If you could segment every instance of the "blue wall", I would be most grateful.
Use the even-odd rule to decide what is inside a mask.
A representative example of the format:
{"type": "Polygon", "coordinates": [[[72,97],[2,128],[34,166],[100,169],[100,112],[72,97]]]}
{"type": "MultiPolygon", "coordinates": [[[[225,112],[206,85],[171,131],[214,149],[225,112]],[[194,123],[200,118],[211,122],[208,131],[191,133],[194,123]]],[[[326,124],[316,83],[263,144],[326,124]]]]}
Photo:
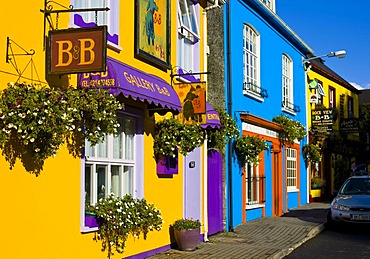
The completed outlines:
{"type": "MultiPolygon", "coordinates": [[[[285,38],[244,2],[252,2],[253,1],[229,0],[225,6],[225,53],[227,53],[225,60],[226,104],[229,104],[228,100],[232,100],[232,114],[241,128],[241,122],[239,118],[239,112],[245,112],[272,121],[273,117],[282,114],[299,121],[306,126],[306,117],[305,74],[302,63],[302,59],[303,53],[285,38]],[[260,87],[267,89],[268,97],[262,102],[243,95],[243,24],[250,24],[260,35],[260,87]],[[296,116],[282,112],[282,54],[288,55],[293,62],[294,104],[300,106],[300,112],[296,112],[296,116]],[[227,95],[229,94],[228,88],[230,84],[232,89],[231,98],[227,95]],[[230,39],[227,39],[227,35],[231,35],[230,39]],[[226,31],[230,29],[229,34],[226,31]]],[[[242,223],[242,216],[245,211],[242,202],[242,194],[241,171],[236,159],[228,160],[227,158],[226,163],[232,163],[232,186],[227,186],[228,191],[232,190],[232,221],[229,220],[230,213],[227,213],[227,226],[230,222],[234,227],[242,223]]],[[[299,169],[301,173],[300,179],[301,203],[307,203],[307,189],[306,170],[302,155],[299,169]]],[[[271,159],[265,159],[266,177],[266,201],[271,192],[272,185],[271,178],[271,159]]],[[[299,198],[289,194],[289,204],[284,204],[285,208],[291,206],[295,202],[297,207],[299,198]]],[[[269,200],[266,204],[266,216],[272,216],[272,205],[269,200]]],[[[229,185],[230,176],[229,167],[227,167],[227,184],[229,185]]],[[[230,211],[230,197],[228,197],[227,210],[230,211]]]]}

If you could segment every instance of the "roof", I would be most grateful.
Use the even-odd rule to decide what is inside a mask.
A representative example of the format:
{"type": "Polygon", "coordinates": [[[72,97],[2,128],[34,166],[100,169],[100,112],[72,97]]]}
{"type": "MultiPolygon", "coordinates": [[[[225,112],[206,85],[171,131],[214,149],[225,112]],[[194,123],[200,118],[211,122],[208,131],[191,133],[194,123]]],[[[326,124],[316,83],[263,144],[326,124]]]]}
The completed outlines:
{"type": "Polygon", "coordinates": [[[322,59],[318,58],[319,59],[314,59],[309,61],[312,70],[318,73],[339,84],[352,92],[356,93],[357,94],[361,94],[361,90],[358,89],[353,86],[347,81],[340,76],[323,63],[322,59]]]}

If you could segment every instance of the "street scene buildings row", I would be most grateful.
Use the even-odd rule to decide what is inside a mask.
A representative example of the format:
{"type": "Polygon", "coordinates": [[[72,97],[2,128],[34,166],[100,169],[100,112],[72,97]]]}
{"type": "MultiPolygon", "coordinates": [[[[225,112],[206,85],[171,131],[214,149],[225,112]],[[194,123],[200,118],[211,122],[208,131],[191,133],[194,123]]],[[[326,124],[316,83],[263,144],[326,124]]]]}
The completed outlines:
{"type": "Polygon", "coordinates": [[[316,200],[329,198],[336,188],[335,173],[337,168],[349,168],[355,156],[358,136],[355,129],[344,125],[353,125],[358,119],[358,99],[359,91],[325,65],[323,59],[304,60],[315,56],[313,50],[276,14],[275,1],[251,0],[150,0],[121,1],[62,0],[57,2],[40,0],[25,3],[5,2],[6,10],[16,10],[21,19],[16,21],[9,11],[0,18],[2,29],[0,44],[6,57],[0,64],[1,91],[11,82],[31,85],[57,87],[92,87],[101,84],[125,106],[117,114],[120,125],[118,136],[110,135],[105,137],[104,141],[94,146],[87,141],[81,157],[71,156],[65,143],[55,156],[47,159],[38,174],[31,173],[26,164],[17,160],[11,170],[5,157],[0,158],[3,208],[0,218],[4,223],[0,245],[0,255],[5,258],[106,258],[98,239],[94,239],[98,227],[88,225],[85,210],[86,205],[94,204],[113,193],[117,196],[128,194],[154,204],[161,212],[163,222],[161,231],[150,231],[146,239],[128,236],[123,254],[115,253],[112,258],[142,258],[170,249],[175,243],[171,227],[176,219],[191,218],[201,221],[201,241],[207,241],[209,235],[224,231],[232,231],[237,225],[262,217],[278,217],[289,210],[316,200]],[[267,148],[260,153],[258,164],[240,164],[235,154],[233,140],[229,141],[224,150],[207,149],[207,140],[186,155],[180,153],[163,165],[158,161],[153,148],[157,122],[174,117],[184,124],[200,123],[203,129],[216,131],[224,127],[217,111],[225,111],[235,122],[242,136],[253,136],[265,141],[267,148]],[[53,63],[48,52],[49,33],[69,29],[89,28],[107,24],[105,71],[80,73],[49,73],[53,63]],[[308,133],[303,139],[288,143],[282,141],[283,127],[273,119],[281,115],[300,123],[308,133]],[[301,148],[310,143],[317,145],[323,154],[320,161],[311,164],[305,158],[301,148]],[[312,192],[311,181],[312,177],[319,177],[327,182],[319,195],[312,192]],[[330,123],[323,128],[322,121],[311,115],[330,112],[330,123]]]}

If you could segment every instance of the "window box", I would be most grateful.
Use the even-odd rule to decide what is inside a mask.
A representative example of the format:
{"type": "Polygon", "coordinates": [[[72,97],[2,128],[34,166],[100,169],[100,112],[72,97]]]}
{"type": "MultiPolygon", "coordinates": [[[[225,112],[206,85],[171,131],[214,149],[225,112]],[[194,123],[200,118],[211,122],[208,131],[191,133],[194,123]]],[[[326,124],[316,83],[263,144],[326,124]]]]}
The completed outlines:
{"type": "Polygon", "coordinates": [[[99,226],[98,219],[97,220],[97,215],[95,213],[86,211],[85,214],[85,226],[91,228],[95,228],[99,226]]]}

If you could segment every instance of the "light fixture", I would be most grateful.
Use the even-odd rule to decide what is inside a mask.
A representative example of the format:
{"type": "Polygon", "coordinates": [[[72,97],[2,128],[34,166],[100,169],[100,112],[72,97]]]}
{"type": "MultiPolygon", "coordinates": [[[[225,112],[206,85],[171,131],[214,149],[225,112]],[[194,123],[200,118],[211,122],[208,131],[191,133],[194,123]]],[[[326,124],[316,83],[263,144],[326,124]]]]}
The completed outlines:
{"type": "Polygon", "coordinates": [[[344,50],[338,50],[340,51],[330,52],[329,54],[318,56],[311,57],[309,58],[305,58],[303,59],[303,63],[305,63],[315,59],[318,59],[324,57],[331,57],[344,58],[346,55],[346,51],[344,50]]]}

